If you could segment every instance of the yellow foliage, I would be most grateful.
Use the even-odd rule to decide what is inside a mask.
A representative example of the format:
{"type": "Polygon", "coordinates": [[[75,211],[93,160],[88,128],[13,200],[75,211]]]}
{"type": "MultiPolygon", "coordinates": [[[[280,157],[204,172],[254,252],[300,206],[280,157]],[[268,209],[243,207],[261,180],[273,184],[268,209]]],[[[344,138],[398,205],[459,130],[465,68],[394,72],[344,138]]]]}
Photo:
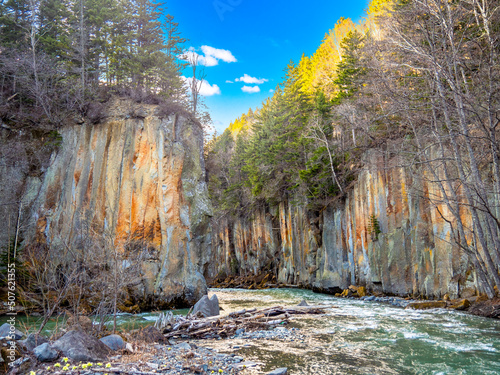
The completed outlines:
{"type": "Polygon", "coordinates": [[[382,12],[387,9],[389,9],[390,6],[393,2],[393,0],[371,0],[367,11],[368,15],[373,15],[382,12]]]}

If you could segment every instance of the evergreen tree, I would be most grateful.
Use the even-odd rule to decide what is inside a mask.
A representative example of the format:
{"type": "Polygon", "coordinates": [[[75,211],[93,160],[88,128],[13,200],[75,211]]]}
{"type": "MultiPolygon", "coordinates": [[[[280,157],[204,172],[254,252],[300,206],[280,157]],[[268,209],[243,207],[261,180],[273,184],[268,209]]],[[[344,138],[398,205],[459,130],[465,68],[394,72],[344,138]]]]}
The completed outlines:
{"type": "Polygon", "coordinates": [[[337,102],[343,99],[351,97],[358,91],[362,83],[361,79],[366,70],[360,65],[360,52],[363,45],[364,37],[362,34],[355,30],[349,32],[342,42],[342,51],[343,49],[342,59],[337,66],[337,77],[334,81],[334,84],[338,87],[337,102]]]}
{"type": "Polygon", "coordinates": [[[21,46],[25,48],[28,44],[28,33],[31,14],[29,3],[29,0],[8,0],[5,2],[0,3],[0,39],[2,46],[13,48],[21,46]]]}
{"type": "Polygon", "coordinates": [[[59,0],[43,0],[40,2],[39,37],[39,48],[47,54],[62,60],[67,58],[71,50],[70,37],[70,32],[64,22],[69,19],[71,15],[70,10],[70,5],[69,1],[59,0]]]}

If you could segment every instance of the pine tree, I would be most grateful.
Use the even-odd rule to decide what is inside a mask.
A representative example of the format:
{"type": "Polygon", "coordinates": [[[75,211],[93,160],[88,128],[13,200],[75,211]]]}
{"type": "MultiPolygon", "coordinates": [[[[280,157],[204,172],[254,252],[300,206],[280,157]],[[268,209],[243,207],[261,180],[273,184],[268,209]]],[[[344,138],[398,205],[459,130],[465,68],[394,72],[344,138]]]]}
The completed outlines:
{"type": "Polygon", "coordinates": [[[70,5],[69,1],[57,0],[42,0],[40,3],[39,32],[39,48],[49,55],[61,59],[67,59],[71,49],[69,37],[69,31],[67,26],[64,21],[70,18],[70,5]]]}
{"type": "Polygon", "coordinates": [[[0,4],[0,37],[1,45],[5,47],[16,47],[21,48],[21,46],[25,47],[29,44],[28,37],[28,33],[31,14],[28,0],[8,0],[0,4]]]}
{"type": "Polygon", "coordinates": [[[337,66],[337,77],[333,83],[338,87],[337,101],[353,96],[359,89],[361,84],[361,78],[365,72],[365,70],[360,64],[361,58],[359,54],[361,50],[364,40],[364,36],[357,31],[350,31],[341,43],[343,52],[341,61],[337,66]]]}

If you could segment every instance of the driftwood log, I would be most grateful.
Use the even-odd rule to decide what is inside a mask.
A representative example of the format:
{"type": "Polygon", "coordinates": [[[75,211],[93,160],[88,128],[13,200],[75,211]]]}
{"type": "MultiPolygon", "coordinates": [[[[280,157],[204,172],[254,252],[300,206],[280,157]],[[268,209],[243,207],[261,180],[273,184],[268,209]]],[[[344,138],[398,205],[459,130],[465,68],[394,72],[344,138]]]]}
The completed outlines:
{"type": "Polygon", "coordinates": [[[171,338],[177,336],[185,338],[206,338],[216,336],[226,337],[234,335],[237,329],[243,329],[250,331],[261,329],[267,329],[282,324],[288,323],[290,317],[294,315],[317,314],[325,314],[324,306],[311,306],[279,307],[281,306],[262,309],[255,309],[243,310],[231,313],[226,316],[218,316],[199,319],[192,317],[182,318],[176,317],[175,321],[163,319],[164,325],[161,329],[166,338],[171,338]]]}

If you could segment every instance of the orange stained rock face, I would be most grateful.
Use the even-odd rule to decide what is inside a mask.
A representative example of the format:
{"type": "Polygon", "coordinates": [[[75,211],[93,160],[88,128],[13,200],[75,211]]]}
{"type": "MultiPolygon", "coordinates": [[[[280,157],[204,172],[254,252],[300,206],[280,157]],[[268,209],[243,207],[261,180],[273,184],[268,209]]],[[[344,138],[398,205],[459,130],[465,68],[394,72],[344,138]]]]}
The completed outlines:
{"type": "Polygon", "coordinates": [[[40,188],[33,227],[37,230],[33,234],[39,242],[50,241],[58,248],[57,241],[74,246],[81,246],[80,234],[85,227],[99,241],[106,237],[107,246],[112,243],[121,251],[129,241],[144,241],[157,252],[154,261],[143,263],[143,270],[148,276],[143,285],[148,294],[156,290],[165,295],[180,294],[176,297],[201,295],[204,283],[200,275],[192,271],[200,271],[198,267],[203,233],[192,233],[192,202],[198,200],[207,207],[197,208],[195,220],[198,226],[204,229],[210,213],[203,166],[200,156],[203,133],[197,124],[181,116],[157,117],[155,106],[138,105],[149,114],[144,118],[132,118],[123,116],[134,104],[118,99],[111,106],[109,120],[96,125],[86,124],[62,128],[63,144],[48,171],[40,188]],[[171,134],[174,118],[178,118],[175,143],[171,134]],[[183,292],[188,286],[192,292],[183,292]]]}
{"type": "Polygon", "coordinates": [[[79,182],[81,174],[81,170],[75,170],[73,176],[74,181],[74,185],[77,186],[79,182]]]}

